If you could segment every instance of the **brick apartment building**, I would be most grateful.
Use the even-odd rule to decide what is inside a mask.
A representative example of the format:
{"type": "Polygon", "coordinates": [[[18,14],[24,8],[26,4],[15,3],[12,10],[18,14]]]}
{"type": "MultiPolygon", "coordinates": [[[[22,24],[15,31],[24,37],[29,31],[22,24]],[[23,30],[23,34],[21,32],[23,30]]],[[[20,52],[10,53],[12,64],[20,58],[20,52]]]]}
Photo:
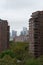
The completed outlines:
{"type": "Polygon", "coordinates": [[[40,57],[38,56],[43,55],[43,11],[35,11],[37,12],[33,12],[30,19],[29,20],[29,52],[32,56],[36,57],[40,57]]]}
{"type": "Polygon", "coordinates": [[[27,35],[20,35],[22,36],[17,36],[14,38],[14,42],[28,42],[29,38],[29,36],[27,35]]]}
{"type": "Polygon", "coordinates": [[[0,52],[7,49],[9,46],[9,28],[7,20],[1,20],[0,18],[0,52]]]}

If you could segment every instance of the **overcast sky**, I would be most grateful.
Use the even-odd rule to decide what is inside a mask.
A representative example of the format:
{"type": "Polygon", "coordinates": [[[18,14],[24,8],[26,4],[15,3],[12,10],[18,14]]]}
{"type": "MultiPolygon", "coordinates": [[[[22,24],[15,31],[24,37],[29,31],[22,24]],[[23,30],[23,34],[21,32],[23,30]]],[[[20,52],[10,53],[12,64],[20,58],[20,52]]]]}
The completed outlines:
{"type": "Polygon", "coordinates": [[[30,17],[30,16],[32,13],[33,12],[39,10],[43,10],[43,0],[0,0],[0,18],[3,19],[7,19],[10,26],[11,31],[13,28],[13,30],[17,30],[19,34],[19,31],[21,31],[23,27],[27,27],[28,29],[28,21],[30,17]]]}

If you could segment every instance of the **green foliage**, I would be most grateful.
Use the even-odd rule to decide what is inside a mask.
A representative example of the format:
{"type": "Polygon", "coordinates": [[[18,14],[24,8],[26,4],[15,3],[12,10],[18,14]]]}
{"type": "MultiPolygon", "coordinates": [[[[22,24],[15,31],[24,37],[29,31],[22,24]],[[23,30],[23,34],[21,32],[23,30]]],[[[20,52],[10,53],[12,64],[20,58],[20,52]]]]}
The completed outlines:
{"type": "Polygon", "coordinates": [[[12,50],[15,54],[17,59],[22,60],[25,58],[26,54],[28,54],[28,45],[30,44],[26,43],[20,42],[22,43],[18,42],[17,43],[10,45],[10,50],[12,50]]]}
{"type": "Polygon", "coordinates": [[[10,41],[10,43],[9,48],[10,46],[9,50],[3,51],[0,55],[0,65],[43,65],[43,56],[40,56],[40,57],[36,59],[31,57],[30,56],[28,52],[30,51],[28,50],[29,44],[25,42],[19,42],[15,43],[12,41],[10,41]],[[18,61],[19,61],[19,62],[18,63],[18,61]]]}
{"type": "Polygon", "coordinates": [[[23,64],[24,65],[43,65],[43,55],[38,58],[29,58],[25,59],[25,60],[23,64]]]}
{"type": "Polygon", "coordinates": [[[15,56],[14,52],[10,50],[5,50],[7,51],[3,51],[0,55],[0,58],[2,58],[6,55],[8,55],[12,57],[13,59],[15,56]]]}
{"type": "Polygon", "coordinates": [[[41,65],[43,65],[43,55],[41,55],[37,60],[40,64],[41,65]]]}
{"type": "Polygon", "coordinates": [[[14,41],[10,41],[10,44],[14,43],[12,42],[14,41]]]}
{"type": "Polygon", "coordinates": [[[32,58],[25,60],[24,65],[40,65],[40,64],[36,59],[32,58]]]}
{"type": "Polygon", "coordinates": [[[14,58],[12,59],[9,55],[5,55],[1,60],[0,58],[0,65],[16,65],[17,64],[17,60],[14,58]]]}

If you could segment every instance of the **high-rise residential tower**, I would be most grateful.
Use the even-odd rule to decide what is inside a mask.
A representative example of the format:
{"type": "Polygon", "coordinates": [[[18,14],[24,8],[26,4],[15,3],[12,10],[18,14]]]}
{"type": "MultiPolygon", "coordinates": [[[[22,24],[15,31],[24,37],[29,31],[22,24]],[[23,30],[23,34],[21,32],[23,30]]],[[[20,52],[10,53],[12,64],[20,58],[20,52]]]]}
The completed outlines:
{"type": "Polygon", "coordinates": [[[1,20],[0,18],[0,52],[7,49],[8,47],[9,49],[9,28],[7,20],[1,20]]]}
{"type": "Polygon", "coordinates": [[[33,12],[30,19],[29,20],[29,52],[32,56],[36,57],[40,57],[38,56],[43,55],[43,11],[35,11],[37,12],[33,12]]]}

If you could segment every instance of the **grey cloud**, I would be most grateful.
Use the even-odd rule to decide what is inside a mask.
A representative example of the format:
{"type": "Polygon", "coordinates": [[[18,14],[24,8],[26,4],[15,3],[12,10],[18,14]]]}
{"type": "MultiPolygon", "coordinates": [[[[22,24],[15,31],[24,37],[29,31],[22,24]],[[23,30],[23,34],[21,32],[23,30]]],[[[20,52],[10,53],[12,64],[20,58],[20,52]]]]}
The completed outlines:
{"type": "Polygon", "coordinates": [[[6,3],[6,8],[10,9],[14,9],[18,8],[16,9],[21,8],[34,8],[39,7],[37,8],[41,7],[42,3],[43,5],[43,0],[7,0],[6,3]],[[39,2],[40,2],[40,3],[39,4],[39,2]],[[40,6],[40,4],[41,4],[41,5],[40,6]]]}
{"type": "Polygon", "coordinates": [[[10,22],[11,29],[22,29],[22,27],[27,27],[28,23],[23,20],[21,22],[21,20],[17,22],[13,21],[10,22]]]}
{"type": "Polygon", "coordinates": [[[42,10],[43,8],[43,0],[0,0],[0,18],[4,19],[8,19],[9,24],[11,27],[11,29],[22,30],[20,29],[24,26],[28,27],[28,20],[32,12],[36,11],[37,10],[42,10]]]}

